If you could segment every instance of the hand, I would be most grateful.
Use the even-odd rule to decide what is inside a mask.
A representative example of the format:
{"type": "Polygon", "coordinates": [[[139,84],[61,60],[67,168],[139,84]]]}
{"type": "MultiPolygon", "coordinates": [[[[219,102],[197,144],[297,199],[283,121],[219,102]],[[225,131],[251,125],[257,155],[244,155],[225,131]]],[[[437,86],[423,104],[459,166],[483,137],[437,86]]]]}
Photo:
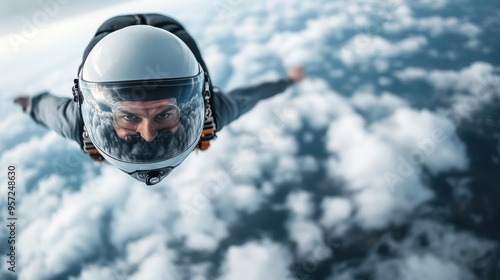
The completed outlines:
{"type": "Polygon", "coordinates": [[[14,103],[17,104],[22,107],[23,111],[26,112],[27,112],[30,102],[30,98],[27,96],[19,96],[14,99],[14,103]]]}
{"type": "Polygon", "coordinates": [[[305,74],[304,69],[302,66],[298,66],[293,68],[288,72],[288,79],[293,82],[295,83],[300,81],[305,78],[305,74]]]}

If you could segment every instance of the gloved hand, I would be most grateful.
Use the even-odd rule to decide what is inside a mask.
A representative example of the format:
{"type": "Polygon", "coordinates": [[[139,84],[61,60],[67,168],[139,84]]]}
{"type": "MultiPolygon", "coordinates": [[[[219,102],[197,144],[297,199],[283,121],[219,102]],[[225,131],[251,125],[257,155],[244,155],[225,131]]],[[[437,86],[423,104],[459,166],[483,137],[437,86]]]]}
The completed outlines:
{"type": "Polygon", "coordinates": [[[26,112],[27,112],[28,108],[30,104],[30,97],[26,96],[19,96],[14,99],[14,103],[17,104],[22,107],[23,111],[26,112]]]}

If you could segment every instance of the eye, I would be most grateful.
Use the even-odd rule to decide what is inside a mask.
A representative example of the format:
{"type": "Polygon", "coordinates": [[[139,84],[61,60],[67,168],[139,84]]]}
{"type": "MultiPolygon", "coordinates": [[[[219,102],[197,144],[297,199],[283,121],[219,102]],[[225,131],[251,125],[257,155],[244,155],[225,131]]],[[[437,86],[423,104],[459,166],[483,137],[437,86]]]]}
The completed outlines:
{"type": "Polygon", "coordinates": [[[126,121],[130,121],[128,122],[132,121],[137,120],[138,117],[132,114],[126,114],[121,117],[121,118],[126,121]]]}
{"type": "Polygon", "coordinates": [[[170,117],[171,115],[171,113],[165,112],[159,114],[154,118],[159,119],[166,119],[170,117]]]}

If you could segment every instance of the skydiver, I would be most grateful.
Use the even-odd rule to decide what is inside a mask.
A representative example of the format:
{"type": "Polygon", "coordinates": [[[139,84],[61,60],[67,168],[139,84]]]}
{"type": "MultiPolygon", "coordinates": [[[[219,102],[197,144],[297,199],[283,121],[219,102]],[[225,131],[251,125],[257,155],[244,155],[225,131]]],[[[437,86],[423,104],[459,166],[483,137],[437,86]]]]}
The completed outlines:
{"type": "Polygon", "coordinates": [[[206,150],[218,131],[250,110],[261,100],[271,97],[283,91],[292,84],[300,81],[305,77],[303,67],[292,68],[285,77],[277,81],[236,89],[224,95],[219,88],[212,86],[207,67],[195,42],[179,22],[169,17],[158,14],[137,14],[113,17],[102,24],[85,50],[82,62],[78,70],[78,79],[74,80],[73,99],[54,96],[46,92],[31,97],[19,96],[14,101],[37,122],[78,143],[82,149],[96,161],[106,161],[135,178],[149,185],[157,184],[185,159],[195,149],[206,150]]]}

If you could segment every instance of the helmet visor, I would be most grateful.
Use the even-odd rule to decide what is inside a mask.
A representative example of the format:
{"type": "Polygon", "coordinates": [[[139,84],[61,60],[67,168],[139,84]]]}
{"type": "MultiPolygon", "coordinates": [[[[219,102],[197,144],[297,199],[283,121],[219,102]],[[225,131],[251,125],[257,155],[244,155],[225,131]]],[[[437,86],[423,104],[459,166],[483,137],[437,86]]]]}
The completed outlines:
{"type": "Polygon", "coordinates": [[[184,154],[198,141],[203,128],[204,114],[204,105],[202,93],[204,88],[204,75],[202,71],[198,76],[179,79],[153,80],[101,83],[91,83],[80,80],[80,87],[83,96],[82,109],[82,115],[89,135],[95,146],[108,157],[126,163],[160,163],[184,154]]]}
{"type": "Polygon", "coordinates": [[[164,102],[152,102],[158,104],[152,104],[149,106],[139,106],[135,104],[137,102],[123,102],[112,108],[113,114],[114,125],[119,128],[132,131],[138,131],[141,127],[147,121],[151,127],[158,131],[171,130],[179,124],[180,110],[176,105],[175,99],[171,103],[167,100],[164,102]]]}

